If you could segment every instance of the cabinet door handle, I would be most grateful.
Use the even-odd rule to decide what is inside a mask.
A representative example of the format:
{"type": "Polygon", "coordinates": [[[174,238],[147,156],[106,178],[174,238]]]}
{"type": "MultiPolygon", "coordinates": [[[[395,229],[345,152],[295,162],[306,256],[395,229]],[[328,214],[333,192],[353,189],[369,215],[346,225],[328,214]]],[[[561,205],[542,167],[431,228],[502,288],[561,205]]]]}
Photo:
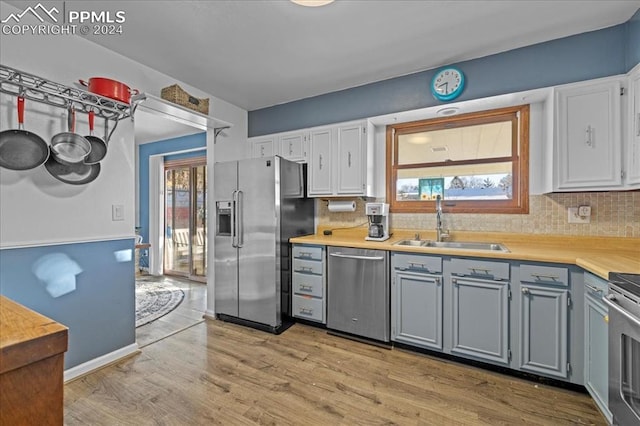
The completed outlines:
{"type": "Polygon", "coordinates": [[[598,288],[585,283],[584,285],[591,290],[597,293],[598,293],[602,294],[603,290],[598,288]]]}
{"type": "Polygon", "coordinates": [[[530,294],[530,290],[528,288],[524,287],[521,290],[522,294],[528,295],[530,294]]]}
{"type": "Polygon", "coordinates": [[[586,145],[590,147],[594,147],[593,134],[594,129],[589,125],[588,125],[585,131],[585,141],[586,145]]]}
{"type": "Polygon", "coordinates": [[[546,279],[549,281],[555,281],[559,280],[559,276],[553,275],[546,275],[536,274],[532,274],[532,276],[536,278],[538,280],[543,281],[541,280],[546,279]]]}
{"type": "Polygon", "coordinates": [[[322,154],[320,154],[319,157],[319,170],[322,170],[322,154]]]}
{"type": "Polygon", "coordinates": [[[640,112],[637,113],[636,128],[636,136],[640,136],[640,112]]]}
{"type": "Polygon", "coordinates": [[[293,153],[292,146],[292,142],[289,142],[289,154],[291,157],[293,153]]]}
{"type": "Polygon", "coordinates": [[[352,164],[351,160],[352,156],[350,150],[348,153],[348,167],[351,168],[351,164],[352,164]]]}
{"type": "Polygon", "coordinates": [[[260,156],[263,157],[264,157],[264,146],[260,146],[260,156]]]}

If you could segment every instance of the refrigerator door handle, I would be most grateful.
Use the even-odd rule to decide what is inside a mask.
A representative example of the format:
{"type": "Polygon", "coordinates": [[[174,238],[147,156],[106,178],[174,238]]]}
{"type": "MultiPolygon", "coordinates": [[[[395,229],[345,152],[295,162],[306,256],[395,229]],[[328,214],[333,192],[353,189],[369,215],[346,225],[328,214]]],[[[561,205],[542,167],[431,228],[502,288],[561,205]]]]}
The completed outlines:
{"type": "Polygon", "coordinates": [[[237,189],[237,207],[236,211],[238,215],[236,219],[237,231],[237,247],[242,249],[243,245],[243,224],[242,226],[243,218],[243,191],[237,189]]]}
{"type": "Polygon", "coordinates": [[[231,243],[232,247],[236,248],[238,247],[237,240],[236,218],[237,194],[237,190],[232,191],[232,200],[231,223],[231,237],[232,235],[231,243]]]}

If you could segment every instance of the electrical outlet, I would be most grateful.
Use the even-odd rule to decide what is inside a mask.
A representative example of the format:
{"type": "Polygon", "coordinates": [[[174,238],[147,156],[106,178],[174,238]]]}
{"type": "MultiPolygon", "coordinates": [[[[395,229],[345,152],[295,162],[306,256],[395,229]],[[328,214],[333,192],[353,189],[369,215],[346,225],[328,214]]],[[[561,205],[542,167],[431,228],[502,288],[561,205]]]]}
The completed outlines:
{"type": "Polygon", "coordinates": [[[584,205],[578,207],[578,215],[582,217],[587,217],[591,215],[591,207],[589,206],[584,205]]]}
{"type": "Polygon", "coordinates": [[[124,219],[124,206],[122,205],[112,205],[112,221],[123,221],[124,219]]]}
{"type": "Polygon", "coordinates": [[[577,207],[570,207],[567,209],[568,213],[568,223],[572,223],[583,224],[590,223],[590,216],[583,216],[579,215],[579,208],[577,207]]]}

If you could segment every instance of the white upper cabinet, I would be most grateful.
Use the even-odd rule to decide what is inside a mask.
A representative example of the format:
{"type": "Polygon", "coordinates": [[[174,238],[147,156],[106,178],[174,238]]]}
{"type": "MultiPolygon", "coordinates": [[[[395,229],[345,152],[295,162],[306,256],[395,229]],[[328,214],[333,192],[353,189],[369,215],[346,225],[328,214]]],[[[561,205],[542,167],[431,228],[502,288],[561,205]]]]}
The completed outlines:
{"type": "Polygon", "coordinates": [[[257,158],[269,157],[276,154],[275,137],[268,137],[266,138],[255,138],[251,139],[251,158],[257,158]]]}
{"type": "Polygon", "coordinates": [[[374,142],[372,137],[368,137],[366,120],[311,128],[290,132],[250,138],[252,157],[257,158],[278,155],[288,160],[307,163],[308,197],[374,196],[373,152],[367,147],[374,142]]]}
{"type": "Polygon", "coordinates": [[[332,167],[333,163],[332,158],[334,143],[334,129],[330,127],[314,129],[310,132],[310,137],[308,165],[308,196],[321,196],[332,195],[333,191],[333,172],[332,167]]]}
{"type": "Polygon", "coordinates": [[[337,152],[337,164],[338,168],[337,173],[338,177],[336,190],[337,194],[364,194],[366,186],[366,179],[365,175],[366,167],[366,149],[365,128],[362,123],[356,123],[351,125],[340,126],[337,130],[338,135],[337,142],[338,147],[337,152]]]}
{"type": "Polygon", "coordinates": [[[277,155],[291,161],[302,162],[306,161],[307,150],[308,132],[287,132],[289,133],[277,134],[267,136],[250,138],[249,141],[251,145],[251,158],[259,158],[277,155]]]}
{"type": "Polygon", "coordinates": [[[281,134],[279,137],[279,155],[291,161],[302,162],[306,162],[307,158],[307,148],[306,148],[308,137],[309,139],[308,132],[295,132],[291,133],[281,134]]]}
{"type": "Polygon", "coordinates": [[[344,123],[311,130],[310,139],[310,155],[308,161],[309,188],[308,196],[367,196],[367,173],[370,169],[367,165],[367,151],[366,122],[360,122],[344,123]]]}
{"type": "Polygon", "coordinates": [[[620,78],[608,78],[589,82],[585,82],[557,87],[555,93],[555,109],[554,190],[560,191],[621,189],[623,185],[622,179],[621,90],[622,86],[620,78]]]}
{"type": "Polygon", "coordinates": [[[626,174],[625,176],[627,185],[633,188],[640,188],[640,63],[629,73],[629,87],[628,118],[628,142],[626,145],[627,149],[625,153],[626,163],[626,174]]]}

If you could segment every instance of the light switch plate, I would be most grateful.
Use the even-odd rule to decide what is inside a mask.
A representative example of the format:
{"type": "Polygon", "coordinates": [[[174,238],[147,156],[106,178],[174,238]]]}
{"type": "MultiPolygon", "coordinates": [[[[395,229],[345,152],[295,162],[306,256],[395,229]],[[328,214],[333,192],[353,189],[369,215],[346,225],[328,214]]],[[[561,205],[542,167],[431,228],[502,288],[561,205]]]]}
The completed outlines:
{"type": "Polygon", "coordinates": [[[585,224],[590,223],[590,216],[580,216],[578,213],[578,207],[570,207],[566,210],[568,211],[568,223],[570,223],[585,224]]]}
{"type": "Polygon", "coordinates": [[[124,219],[124,206],[122,205],[112,205],[112,221],[123,221],[124,219]]]}

